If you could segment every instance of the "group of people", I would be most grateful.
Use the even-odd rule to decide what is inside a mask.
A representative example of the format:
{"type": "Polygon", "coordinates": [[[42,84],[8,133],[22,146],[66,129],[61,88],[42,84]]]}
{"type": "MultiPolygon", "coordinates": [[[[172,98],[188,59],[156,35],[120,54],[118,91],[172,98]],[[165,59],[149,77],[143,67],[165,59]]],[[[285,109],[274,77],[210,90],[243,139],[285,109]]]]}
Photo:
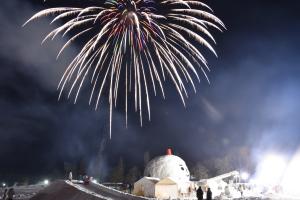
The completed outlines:
{"type": "Polygon", "coordinates": [[[8,190],[7,187],[4,191],[3,195],[2,200],[13,200],[13,199],[15,192],[13,188],[9,188],[8,190]]]}
{"type": "MultiPolygon", "coordinates": [[[[203,200],[203,195],[204,193],[200,185],[199,188],[197,190],[197,199],[199,200],[203,200]]],[[[212,200],[212,192],[210,188],[209,187],[206,193],[206,200],[212,200]]]]}

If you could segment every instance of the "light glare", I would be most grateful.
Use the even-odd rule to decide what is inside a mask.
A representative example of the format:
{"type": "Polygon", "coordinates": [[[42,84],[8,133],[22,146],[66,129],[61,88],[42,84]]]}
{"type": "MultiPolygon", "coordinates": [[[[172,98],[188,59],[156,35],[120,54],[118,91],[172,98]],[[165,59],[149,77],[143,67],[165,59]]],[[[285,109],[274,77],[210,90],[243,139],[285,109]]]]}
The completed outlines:
{"type": "Polygon", "coordinates": [[[242,180],[248,180],[249,176],[249,173],[245,172],[242,172],[241,175],[242,180]]]}
{"type": "Polygon", "coordinates": [[[258,166],[257,170],[256,179],[257,182],[264,185],[277,185],[280,183],[285,171],[285,170],[287,166],[286,162],[284,158],[280,156],[275,154],[272,154],[265,157],[258,166]]]}
{"type": "Polygon", "coordinates": [[[45,184],[43,185],[48,185],[49,184],[49,180],[45,179],[43,183],[45,184]]]}
{"type": "Polygon", "coordinates": [[[99,182],[95,179],[93,179],[92,182],[96,184],[99,182]]]}
{"type": "Polygon", "coordinates": [[[287,168],[283,178],[282,185],[285,193],[289,194],[290,195],[295,195],[299,197],[300,195],[299,185],[300,175],[299,171],[300,167],[300,150],[299,150],[292,159],[287,168]]]}

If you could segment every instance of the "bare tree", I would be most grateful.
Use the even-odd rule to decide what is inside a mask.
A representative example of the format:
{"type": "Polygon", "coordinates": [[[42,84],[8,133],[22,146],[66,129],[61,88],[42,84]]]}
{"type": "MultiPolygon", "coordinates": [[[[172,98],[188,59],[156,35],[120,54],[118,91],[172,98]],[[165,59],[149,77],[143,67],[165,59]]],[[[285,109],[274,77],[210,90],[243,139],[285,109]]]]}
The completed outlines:
{"type": "Polygon", "coordinates": [[[228,155],[226,156],[221,158],[217,158],[213,160],[214,168],[216,172],[216,175],[218,175],[230,172],[234,170],[236,170],[236,169],[233,164],[231,157],[228,155]]]}
{"type": "Polygon", "coordinates": [[[192,167],[191,171],[191,175],[197,179],[199,180],[201,179],[205,179],[209,177],[209,171],[202,163],[198,162],[194,167],[192,167]]]}
{"type": "Polygon", "coordinates": [[[211,160],[211,164],[217,176],[218,175],[223,174],[235,170],[245,170],[249,172],[251,172],[254,168],[254,164],[252,159],[251,158],[251,154],[249,149],[245,147],[237,147],[233,148],[229,151],[222,157],[211,160]]]}

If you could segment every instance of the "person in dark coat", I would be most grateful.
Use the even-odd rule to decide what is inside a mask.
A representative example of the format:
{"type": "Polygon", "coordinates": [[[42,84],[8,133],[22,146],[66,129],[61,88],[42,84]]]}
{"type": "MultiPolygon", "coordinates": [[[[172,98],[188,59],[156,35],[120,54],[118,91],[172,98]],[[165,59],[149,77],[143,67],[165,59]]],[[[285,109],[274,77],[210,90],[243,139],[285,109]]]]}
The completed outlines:
{"type": "Polygon", "coordinates": [[[13,200],[13,196],[15,195],[15,192],[13,188],[9,188],[8,192],[7,193],[7,200],[13,200]]]}
{"type": "Polygon", "coordinates": [[[133,186],[130,182],[129,184],[129,192],[131,195],[133,187],[133,186]]]}
{"type": "Polygon", "coordinates": [[[2,199],[5,200],[6,200],[7,196],[8,189],[6,188],[3,193],[2,199]]]}
{"type": "Polygon", "coordinates": [[[198,187],[197,192],[197,196],[198,200],[203,200],[203,192],[201,188],[201,187],[202,186],[198,187]]]}
{"type": "Polygon", "coordinates": [[[207,200],[212,200],[212,192],[210,188],[208,188],[207,193],[207,200]]]}

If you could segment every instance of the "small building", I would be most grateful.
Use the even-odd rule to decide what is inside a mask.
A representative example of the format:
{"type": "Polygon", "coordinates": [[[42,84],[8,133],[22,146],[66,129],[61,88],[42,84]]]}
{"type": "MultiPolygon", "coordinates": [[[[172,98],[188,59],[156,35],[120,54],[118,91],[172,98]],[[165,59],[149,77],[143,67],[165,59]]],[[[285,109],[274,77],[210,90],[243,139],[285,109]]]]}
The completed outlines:
{"type": "Polygon", "coordinates": [[[179,193],[179,182],[176,180],[169,177],[168,177],[159,181],[155,186],[155,197],[159,199],[176,199],[178,198],[180,194],[179,193]]]}
{"type": "Polygon", "coordinates": [[[133,193],[134,194],[138,196],[142,196],[154,198],[155,196],[155,186],[159,181],[159,179],[158,178],[148,177],[144,177],[142,178],[136,182],[135,181],[133,193]]]}

